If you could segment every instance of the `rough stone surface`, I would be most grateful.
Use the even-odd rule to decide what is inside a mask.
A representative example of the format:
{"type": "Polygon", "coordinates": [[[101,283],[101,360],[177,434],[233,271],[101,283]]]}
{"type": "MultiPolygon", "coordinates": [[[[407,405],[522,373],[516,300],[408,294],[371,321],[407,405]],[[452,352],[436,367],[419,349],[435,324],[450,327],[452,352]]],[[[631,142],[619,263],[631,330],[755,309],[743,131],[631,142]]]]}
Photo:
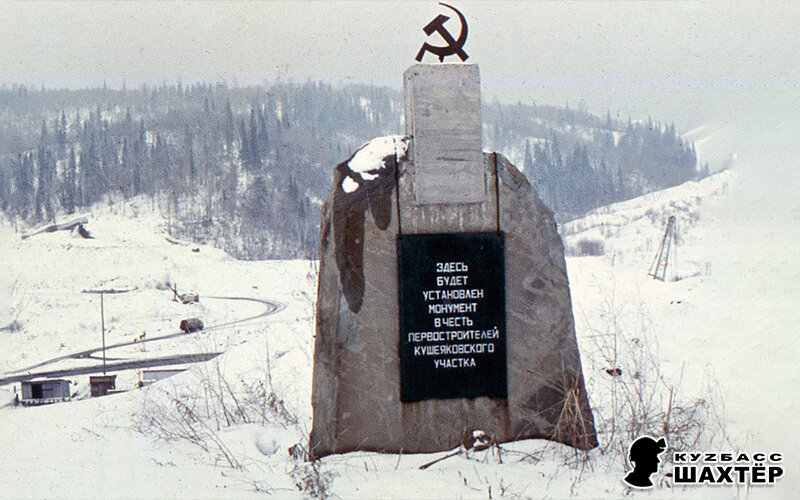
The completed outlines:
{"type": "Polygon", "coordinates": [[[585,391],[576,340],[563,248],[551,211],[544,206],[524,176],[501,155],[485,154],[482,158],[486,197],[485,202],[442,205],[414,204],[415,164],[404,158],[386,157],[383,177],[374,180],[375,201],[368,186],[345,197],[341,188],[346,162],[337,167],[332,193],[323,208],[313,388],[313,428],[310,438],[311,455],[315,457],[358,450],[413,453],[449,450],[460,444],[465,433],[481,429],[500,442],[530,438],[546,438],[586,450],[597,445],[592,416],[585,391]],[[498,225],[505,235],[508,398],[487,398],[431,400],[400,403],[399,323],[396,244],[397,234],[497,231],[498,225]],[[345,290],[352,275],[362,276],[357,295],[345,290]]]}
{"type": "Polygon", "coordinates": [[[485,181],[482,166],[482,128],[480,100],[480,79],[477,65],[465,64],[418,64],[410,67],[404,74],[405,111],[406,135],[413,138],[414,148],[411,159],[417,166],[414,197],[408,202],[422,204],[463,203],[485,202],[486,198],[485,181]]]}

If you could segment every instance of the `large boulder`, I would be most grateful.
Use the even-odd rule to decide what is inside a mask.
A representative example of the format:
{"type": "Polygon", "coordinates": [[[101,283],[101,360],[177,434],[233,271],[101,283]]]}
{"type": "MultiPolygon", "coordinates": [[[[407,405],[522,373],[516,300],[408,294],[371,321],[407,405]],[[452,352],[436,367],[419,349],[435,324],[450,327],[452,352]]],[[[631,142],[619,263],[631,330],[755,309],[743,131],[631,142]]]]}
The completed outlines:
{"type": "Polygon", "coordinates": [[[313,382],[313,428],[309,439],[312,457],[358,450],[386,452],[428,452],[453,449],[475,430],[484,431],[498,442],[532,438],[548,439],[586,450],[597,445],[592,414],[586,396],[576,339],[563,246],[551,211],[544,206],[525,177],[501,155],[486,153],[483,158],[487,198],[483,203],[417,205],[414,198],[414,165],[406,153],[413,145],[409,138],[392,137],[373,140],[336,168],[331,194],[323,206],[313,382]],[[508,398],[434,399],[404,403],[400,399],[400,379],[397,240],[399,234],[482,232],[505,232],[506,327],[508,398]]]}

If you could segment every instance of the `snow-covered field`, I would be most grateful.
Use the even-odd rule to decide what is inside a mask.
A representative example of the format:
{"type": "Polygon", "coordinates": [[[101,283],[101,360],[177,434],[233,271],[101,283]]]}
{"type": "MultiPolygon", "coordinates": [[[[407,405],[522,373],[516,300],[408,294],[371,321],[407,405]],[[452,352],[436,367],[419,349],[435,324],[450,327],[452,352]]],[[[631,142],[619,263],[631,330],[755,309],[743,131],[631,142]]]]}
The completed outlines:
{"type": "MultiPolygon", "coordinates": [[[[799,266],[792,258],[798,246],[796,207],[775,201],[757,189],[752,172],[736,170],[605,208],[560,227],[567,248],[575,248],[581,239],[602,240],[603,255],[569,257],[567,263],[583,364],[602,446],[584,455],[545,441],[526,441],[454,456],[421,471],[419,467],[447,454],[391,455],[356,453],[328,457],[312,465],[290,455],[289,448],[305,444],[311,424],[310,392],[313,350],[313,307],[316,288],[314,262],[241,262],[209,247],[166,241],[162,222],[141,203],[94,210],[87,228],[95,238],[88,241],[62,231],[21,239],[4,225],[0,241],[6,283],[15,285],[2,306],[1,325],[16,319],[21,330],[0,332],[0,377],[53,358],[100,346],[99,298],[82,290],[113,288],[133,291],[105,297],[106,342],[111,344],[172,334],[183,317],[200,317],[207,325],[234,324],[162,341],[139,343],[108,351],[109,360],[223,351],[223,356],[143,389],[133,389],[140,373],[133,369],[119,375],[118,388],[131,391],[99,399],[88,398],[88,375],[70,376],[78,395],[72,402],[33,408],[11,407],[12,385],[0,386],[2,498],[229,498],[307,496],[315,492],[346,498],[408,497],[433,498],[618,497],[628,494],[663,497],[789,497],[798,487],[800,441],[792,425],[799,410],[796,329],[800,322],[799,266]],[[615,404],[625,388],[640,387],[644,380],[651,384],[652,408],[674,407],[674,422],[684,422],[676,409],[697,408],[700,444],[712,442],[715,451],[783,452],[786,472],[776,487],[735,488],[725,487],[668,488],[669,477],[653,492],[629,492],[623,482],[623,414],[615,404]],[[677,219],[678,245],[665,283],[646,275],[670,215],[677,219]],[[200,304],[183,305],[173,301],[167,282],[200,294],[200,304]],[[264,312],[264,304],[210,297],[237,297],[269,300],[286,306],[276,313],[236,324],[264,312]],[[606,369],[622,368],[617,378],[606,369]]],[[[67,359],[40,368],[52,369],[100,363],[98,359],[67,359]]]]}

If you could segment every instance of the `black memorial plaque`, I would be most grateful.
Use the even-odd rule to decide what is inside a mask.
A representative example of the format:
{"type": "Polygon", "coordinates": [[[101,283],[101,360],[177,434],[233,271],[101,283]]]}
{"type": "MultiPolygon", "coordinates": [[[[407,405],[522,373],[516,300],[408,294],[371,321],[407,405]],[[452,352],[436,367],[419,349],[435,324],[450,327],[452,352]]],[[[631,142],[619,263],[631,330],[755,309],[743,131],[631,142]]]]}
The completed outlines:
{"type": "Polygon", "coordinates": [[[457,233],[444,234],[405,235],[398,238],[399,276],[401,391],[401,401],[454,398],[507,397],[504,241],[502,233],[457,233]]]}

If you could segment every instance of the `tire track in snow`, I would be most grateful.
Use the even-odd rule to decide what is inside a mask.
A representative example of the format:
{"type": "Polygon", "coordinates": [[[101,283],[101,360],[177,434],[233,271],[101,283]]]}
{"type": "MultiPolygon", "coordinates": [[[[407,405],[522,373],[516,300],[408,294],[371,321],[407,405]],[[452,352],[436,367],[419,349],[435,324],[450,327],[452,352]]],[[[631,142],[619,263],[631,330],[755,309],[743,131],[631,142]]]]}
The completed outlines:
{"type": "MultiPolygon", "coordinates": [[[[98,372],[102,370],[102,366],[74,368],[69,370],[62,370],[51,372],[31,373],[29,371],[62,361],[72,359],[97,359],[94,355],[103,350],[102,346],[54,358],[23,368],[7,372],[8,375],[26,373],[22,375],[25,379],[38,376],[61,376],[55,374],[69,371],[73,374],[86,373],[93,373],[84,371],[74,372],[74,370],[82,370],[95,368],[98,372]]],[[[258,314],[248,317],[205,327],[202,331],[207,332],[244,324],[282,311],[286,308],[286,304],[278,301],[246,297],[224,296],[207,296],[203,299],[242,301],[255,302],[265,306],[265,310],[258,314]]],[[[177,338],[192,334],[181,331],[175,333],[139,340],[122,342],[105,346],[106,351],[117,348],[177,338]]],[[[20,375],[0,379],[0,385],[12,383],[12,378],[19,382],[20,375]]],[[[171,356],[164,358],[151,358],[151,362],[158,363],[158,359],[173,359],[181,356],[171,356]]],[[[199,359],[198,355],[187,355],[196,361],[205,361],[205,359],[199,359]]],[[[144,360],[131,360],[121,364],[147,362],[144,360]]],[[[147,366],[163,366],[164,362],[160,363],[147,366]]],[[[107,363],[106,371],[111,367],[120,363],[112,365],[107,363]]],[[[137,367],[145,367],[145,365],[138,365],[137,367]]]]}

